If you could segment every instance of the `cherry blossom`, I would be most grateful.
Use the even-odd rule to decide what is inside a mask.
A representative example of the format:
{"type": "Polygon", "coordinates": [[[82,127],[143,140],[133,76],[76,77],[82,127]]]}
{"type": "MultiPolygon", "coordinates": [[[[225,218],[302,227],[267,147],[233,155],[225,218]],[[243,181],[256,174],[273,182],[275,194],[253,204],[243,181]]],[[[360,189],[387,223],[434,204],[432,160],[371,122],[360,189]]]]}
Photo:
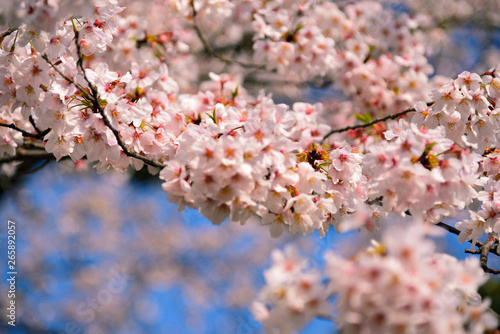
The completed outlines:
{"type": "Polygon", "coordinates": [[[494,329],[499,322],[488,310],[489,300],[482,301],[476,290],[487,278],[473,258],[459,261],[449,255],[435,252],[435,244],[427,237],[434,234],[421,224],[410,224],[409,227],[399,227],[386,230],[383,234],[381,242],[372,241],[372,247],[360,250],[351,258],[347,259],[333,253],[326,254],[326,267],[323,274],[308,264],[306,260],[297,255],[297,250],[289,247],[283,252],[274,250],[272,267],[264,273],[266,284],[252,308],[255,317],[264,324],[266,331],[287,333],[299,331],[312,316],[328,318],[335,312],[335,319],[343,332],[364,333],[392,333],[422,331],[430,333],[446,330],[451,333],[481,333],[486,329],[494,329]],[[476,315],[462,317],[463,313],[476,315]]]}
{"type": "MultiPolygon", "coordinates": [[[[386,1],[347,2],[278,0],[274,1],[157,0],[148,7],[135,0],[53,1],[8,1],[0,13],[5,22],[0,40],[0,156],[2,168],[10,173],[33,151],[55,161],[67,159],[76,166],[84,160],[100,173],[143,169],[160,179],[167,198],[181,209],[195,209],[216,225],[228,220],[242,224],[261,223],[271,236],[340,233],[350,230],[377,233],[390,225],[376,249],[358,253],[352,260],[333,255],[327,256],[326,283],[320,271],[311,268],[291,249],[273,254],[273,268],[265,273],[266,285],[253,309],[268,331],[294,332],[316,317],[328,317],[331,313],[331,295],[337,295],[338,323],[348,333],[415,331],[438,332],[479,332],[495,323],[487,313],[488,302],[478,302],[477,289],[486,279],[482,272],[498,273],[487,266],[485,256],[498,242],[500,227],[499,180],[500,65],[483,72],[459,71],[451,77],[434,75],[432,56],[437,53],[434,35],[441,31],[437,20],[453,18],[438,4],[434,13],[419,1],[398,12],[386,1]],[[468,212],[468,219],[459,218],[454,231],[460,243],[471,242],[470,252],[480,255],[480,264],[437,253],[427,237],[429,226],[468,212]],[[332,103],[312,103],[302,87],[321,86],[335,98],[332,103]],[[417,222],[406,232],[391,225],[400,216],[417,222]],[[485,232],[490,243],[480,241],[485,232]]],[[[464,5],[456,18],[473,16],[471,6],[464,5]]],[[[495,24],[497,18],[484,14],[495,24]]]]}

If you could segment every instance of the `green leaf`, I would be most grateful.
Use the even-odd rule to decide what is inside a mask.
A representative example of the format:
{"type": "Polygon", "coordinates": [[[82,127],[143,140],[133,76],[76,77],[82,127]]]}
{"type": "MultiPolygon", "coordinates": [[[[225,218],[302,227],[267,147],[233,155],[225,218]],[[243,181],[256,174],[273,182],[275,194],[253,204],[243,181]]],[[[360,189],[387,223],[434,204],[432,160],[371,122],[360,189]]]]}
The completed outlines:
{"type": "Polygon", "coordinates": [[[367,113],[363,115],[361,114],[355,114],[355,118],[366,124],[372,122],[372,116],[368,113],[367,113]]]}
{"type": "Polygon", "coordinates": [[[237,86],[234,92],[231,92],[232,98],[234,101],[235,97],[239,96],[238,95],[238,89],[239,87],[237,86]]]}
{"type": "MultiPolygon", "coordinates": [[[[218,125],[218,122],[217,117],[215,112],[215,108],[214,107],[212,115],[207,112],[206,113],[206,114],[214,123],[218,125]]],[[[200,117],[201,119],[201,116],[200,117]]]]}
{"type": "Polygon", "coordinates": [[[294,30],[294,34],[297,33],[297,32],[305,27],[305,25],[300,25],[294,30]]]}
{"type": "Polygon", "coordinates": [[[433,147],[433,146],[437,144],[436,142],[432,142],[430,143],[426,146],[426,147],[424,151],[424,154],[429,154],[429,153],[433,147]]]}

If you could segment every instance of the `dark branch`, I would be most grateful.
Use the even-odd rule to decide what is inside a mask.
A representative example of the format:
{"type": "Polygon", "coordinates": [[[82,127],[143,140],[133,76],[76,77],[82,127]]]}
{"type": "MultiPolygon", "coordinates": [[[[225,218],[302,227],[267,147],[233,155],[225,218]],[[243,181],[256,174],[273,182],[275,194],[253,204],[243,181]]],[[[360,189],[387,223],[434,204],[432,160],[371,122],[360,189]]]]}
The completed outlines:
{"type": "Polygon", "coordinates": [[[22,133],[23,137],[27,137],[37,139],[42,139],[50,130],[50,129],[43,131],[45,132],[40,132],[36,134],[29,132],[18,127],[14,124],[12,124],[0,123],[0,126],[10,128],[17,131],[22,133]]]}
{"type": "Polygon", "coordinates": [[[162,168],[165,166],[162,164],[158,163],[154,161],[137,154],[130,152],[121,138],[118,130],[115,129],[111,124],[109,120],[105,114],[104,111],[100,105],[99,104],[100,108],[98,108],[98,109],[106,126],[112,131],[116,139],[118,144],[122,149],[125,154],[129,157],[135,158],[141,160],[145,163],[151,166],[158,168],[162,168]]]}
{"type": "MultiPolygon", "coordinates": [[[[462,232],[454,227],[453,227],[441,222],[438,223],[434,225],[441,227],[449,232],[454,234],[458,236],[458,235],[462,232]]],[[[476,240],[475,245],[479,248],[475,250],[465,250],[466,253],[475,254],[480,254],[481,249],[484,245],[481,241],[477,241],[476,240]]],[[[491,248],[491,250],[495,255],[500,256],[500,255],[496,253],[498,244],[496,245],[491,248]]],[[[467,241],[472,244],[472,240],[467,241]]]]}
{"type": "Polygon", "coordinates": [[[458,236],[461,232],[461,231],[452,226],[446,224],[441,222],[438,222],[436,225],[458,236]]]}
{"type": "MultiPolygon", "coordinates": [[[[370,127],[371,126],[377,123],[389,120],[390,119],[396,119],[411,112],[416,112],[415,108],[411,108],[395,114],[390,115],[374,120],[371,122],[363,124],[345,127],[343,128],[333,130],[324,136],[323,141],[333,134],[338,133],[347,132],[345,131],[353,130],[370,127]]],[[[431,106],[435,103],[434,102],[430,102],[426,104],[428,105],[426,106],[431,106]]]]}
{"type": "MultiPolygon", "coordinates": [[[[37,133],[38,135],[42,134],[42,132],[37,126],[31,114],[29,117],[29,120],[31,124],[37,133]]],[[[44,130],[48,132],[44,134],[44,135],[48,133],[49,132],[51,131],[49,130],[44,130]]]]}
{"type": "Polygon", "coordinates": [[[53,154],[45,152],[38,151],[34,152],[28,152],[30,151],[22,153],[19,152],[15,155],[3,158],[0,158],[0,164],[21,161],[27,161],[42,160],[40,159],[47,160],[56,160],[55,156],[53,154]]]}
{"type": "MultiPolygon", "coordinates": [[[[497,252],[499,239],[494,233],[490,233],[487,242],[483,244],[481,241],[477,241],[473,244],[478,247],[478,249],[472,250],[465,249],[465,253],[476,254],[480,254],[480,261],[481,267],[485,272],[495,274],[500,274],[500,270],[491,269],[487,265],[487,260],[490,253],[500,256],[497,252]]],[[[435,223],[435,225],[451,233],[456,235],[460,235],[461,231],[452,226],[446,224],[442,222],[435,223]]],[[[379,197],[372,201],[373,202],[380,201],[382,197],[379,197]]],[[[474,242],[471,240],[467,241],[472,244],[474,242]]],[[[372,204],[368,201],[366,201],[367,204],[372,204]]]]}
{"type": "MultiPolygon", "coordinates": [[[[490,233],[487,240],[484,244],[480,241],[476,241],[475,244],[478,248],[474,250],[470,250],[466,249],[464,253],[475,254],[480,254],[480,264],[482,269],[487,273],[496,274],[494,275],[500,274],[500,270],[492,269],[487,266],[487,262],[489,254],[495,254],[496,256],[500,256],[497,252],[499,239],[494,233],[490,233]]],[[[446,224],[440,222],[436,224],[436,225],[456,235],[460,235],[460,230],[446,224]]],[[[469,240],[470,244],[473,242],[469,240]]]]}

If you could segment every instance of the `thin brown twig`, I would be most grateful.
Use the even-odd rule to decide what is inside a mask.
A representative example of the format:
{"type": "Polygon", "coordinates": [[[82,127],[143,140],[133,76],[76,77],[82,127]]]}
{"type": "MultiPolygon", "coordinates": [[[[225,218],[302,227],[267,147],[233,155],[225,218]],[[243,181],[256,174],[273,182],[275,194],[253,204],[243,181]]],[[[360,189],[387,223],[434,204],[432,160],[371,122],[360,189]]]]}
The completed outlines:
{"type": "Polygon", "coordinates": [[[192,12],[193,27],[198,37],[202,43],[204,48],[207,53],[223,62],[228,64],[235,63],[241,66],[246,68],[261,69],[265,69],[266,66],[262,64],[257,64],[249,62],[242,61],[234,59],[230,59],[223,56],[216,52],[212,46],[208,42],[204,36],[196,21],[197,12],[194,5],[194,0],[190,0],[190,4],[192,12]]]}
{"type": "Polygon", "coordinates": [[[52,129],[48,128],[44,130],[43,131],[38,128],[36,124],[34,119],[33,118],[31,114],[29,117],[29,120],[32,126],[37,133],[39,137],[40,138],[44,138],[51,130],[52,129]]]}
{"type": "Polygon", "coordinates": [[[79,32],[75,30],[75,42],[77,45],[77,50],[79,59],[77,63],[82,71],[82,74],[90,89],[92,93],[92,98],[90,99],[93,105],[99,112],[105,124],[113,133],[116,139],[118,144],[122,149],[127,156],[135,158],[141,160],[145,163],[151,166],[158,168],[163,168],[164,165],[142,156],[129,151],[126,145],[122,140],[118,130],[114,128],[109,120],[102,107],[99,101],[97,88],[91,83],[86,74],[83,65],[83,57],[81,53],[80,45],[78,42],[79,36],[79,32]]]}
{"type": "MultiPolygon", "coordinates": [[[[415,112],[416,110],[415,108],[411,108],[398,113],[389,115],[372,121],[368,123],[358,125],[343,127],[345,128],[336,129],[331,131],[323,137],[323,141],[333,134],[338,133],[347,132],[345,131],[353,130],[370,127],[371,126],[377,123],[389,120],[390,119],[396,119],[411,112],[415,112]]],[[[431,106],[435,103],[434,102],[430,102],[426,104],[428,105],[426,106],[431,106]]]]}

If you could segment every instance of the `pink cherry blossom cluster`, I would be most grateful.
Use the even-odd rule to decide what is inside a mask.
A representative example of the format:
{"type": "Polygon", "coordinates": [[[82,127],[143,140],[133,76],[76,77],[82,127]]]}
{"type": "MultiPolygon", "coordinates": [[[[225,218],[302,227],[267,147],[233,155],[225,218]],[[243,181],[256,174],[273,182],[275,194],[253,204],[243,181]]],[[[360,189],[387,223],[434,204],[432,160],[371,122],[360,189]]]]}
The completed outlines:
{"type": "MultiPolygon", "coordinates": [[[[110,5],[116,6],[118,0],[97,0],[93,1],[77,0],[52,0],[48,1],[30,0],[7,0],[2,2],[2,8],[0,11],[0,17],[3,22],[9,22],[12,26],[19,27],[26,35],[27,40],[35,38],[46,38],[48,33],[53,33],[58,27],[61,18],[68,18],[72,16],[89,16],[93,15],[94,8],[105,8],[110,5]]],[[[95,15],[98,15],[96,11],[95,15]]]]}
{"type": "MultiPolygon", "coordinates": [[[[46,148],[48,152],[55,154],[58,159],[65,155],[72,153],[75,145],[82,136],[92,136],[94,130],[86,127],[99,117],[82,108],[71,111],[80,99],[75,96],[75,87],[60,77],[52,75],[48,64],[41,57],[41,52],[46,52],[52,60],[64,55],[59,61],[70,77],[80,84],[84,83],[83,78],[77,75],[76,62],[67,52],[76,48],[71,40],[74,36],[73,29],[78,29],[82,35],[80,46],[83,54],[89,55],[98,50],[104,51],[112,39],[113,15],[121,11],[115,0],[96,2],[85,19],[67,21],[54,33],[46,26],[42,27],[48,30],[33,30],[36,25],[22,24],[15,33],[2,40],[0,72],[2,83],[0,90],[2,103],[2,122],[18,125],[22,128],[29,129],[33,126],[27,121],[31,116],[43,129],[52,128],[51,132],[44,138],[47,142],[46,148]],[[87,116],[85,123],[76,124],[77,118],[87,116]],[[68,133],[76,128],[76,132],[68,133]]],[[[20,12],[27,10],[29,18],[21,15],[25,23],[42,19],[32,17],[34,15],[56,15],[69,4],[26,1],[20,4],[20,12]]],[[[2,147],[4,152],[13,149],[22,143],[18,132],[2,128],[3,138],[2,147]]],[[[98,136],[104,136],[106,131],[102,125],[98,136]]],[[[75,10],[74,6],[83,5],[76,2],[69,7],[75,10]]],[[[88,152],[76,153],[80,158],[88,152]]],[[[43,17],[53,23],[59,21],[43,17]]],[[[115,155],[120,152],[114,147],[115,155]]],[[[116,146],[114,142],[110,142],[110,146],[116,146]]]]}
{"type": "Polygon", "coordinates": [[[482,301],[476,291],[487,279],[487,275],[482,272],[476,259],[469,258],[464,261],[460,261],[446,254],[436,253],[434,242],[426,238],[427,230],[420,224],[407,228],[393,228],[384,233],[381,244],[377,244],[366,252],[360,252],[352,259],[345,259],[333,254],[327,256],[326,276],[330,279],[329,292],[337,295],[336,306],[339,325],[348,332],[365,333],[398,333],[402,332],[449,333],[483,333],[485,329],[494,329],[499,321],[488,311],[489,301],[482,301]]]}
{"type": "Polygon", "coordinates": [[[262,322],[267,333],[293,333],[301,329],[315,317],[320,316],[328,317],[332,310],[326,285],[322,283],[323,276],[318,269],[310,268],[307,259],[300,256],[296,248],[288,245],[283,252],[277,249],[273,250],[271,257],[273,266],[264,272],[264,276],[266,283],[265,287],[260,291],[258,299],[252,304],[251,309],[256,320],[262,322]]]}
{"type": "Polygon", "coordinates": [[[113,32],[113,43],[109,45],[106,53],[102,55],[102,59],[89,60],[91,64],[104,60],[110,67],[122,73],[130,71],[133,63],[141,64],[149,62],[149,71],[142,74],[148,79],[158,71],[158,61],[168,66],[170,76],[174,78],[175,84],[187,91],[193,92],[193,86],[198,83],[199,65],[195,56],[196,49],[195,44],[196,37],[191,28],[191,24],[186,24],[189,6],[188,1],[184,1],[182,6],[174,1],[153,1],[145,7],[142,2],[132,1],[120,1],[127,7],[115,19],[117,27],[113,32]]]}
{"type": "MultiPolygon", "coordinates": [[[[195,1],[196,20],[206,36],[217,36],[212,42],[223,49],[229,46],[241,47],[238,43],[247,33],[253,36],[253,52],[243,52],[235,59],[255,62],[255,66],[262,65],[280,76],[296,82],[319,79],[334,82],[335,86],[353,101],[355,112],[368,112],[375,116],[403,110],[419,100],[429,99],[425,91],[433,87],[428,78],[433,70],[426,57],[425,36],[420,29],[421,17],[402,14],[397,15],[377,3],[368,1],[351,4],[339,5],[326,1],[267,1],[263,3],[252,1],[241,0],[237,1],[195,1]]],[[[121,56],[125,53],[127,58],[154,57],[142,48],[139,53],[134,47],[139,39],[141,45],[147,44],[168,63],[178,82],[183,81],[203,65],[193,61],[192,55],[200,46],[190,29],[190,21],[194,20],[189,1],[154,1],[148,14],[152,20],[138,21],[135,12],[144,13],[145,9],[129,1],[134,14],[120,21],[120,31],[114,38],[119,38],[109,60],[118,67],[123,66],[121,56]],[[158,17],[169,17],[167,20],[153,20],[158,17]]]]}
{"type": "Polygon", "coordinates": [[[424,127],[419,128],[413,123],[409,123],[402,119],[397,123],[389,123],[389,130],[384,133],[385,140],[381,140],[368,147],[368,152],[363,161],[370,179],[368,186],[371,198],[382,197],[382,204],[385,211],[392,211],[403,216],[407,210],[413,217],[435,223],[439,221],[444,217],[455,217],[457,209],[464,209],[478,195],[473,186],[479,185],[478,172],[481,159],[480,155],[454,143],[451,139],[447,138],[443,126],[432,129],[424,127]]]}
{"type": "Polygon", "coordinates": [[[337,42],[339,46],[339,73],[333,76],[334,85],[352,99],[353,107],[356,112],[369,113],[374,116],[379,116],[404,110],[415,101],[428,99],[422,92],[428,89],[430,85],[428,76],[433,72],[433,68],[428,62],[426,55],[427,50],[424,43],[424,36],[420,33],[418,17],[410,17],[404,14],[396,16],[378,3],[371,2],[348,5],[342,12],[321,11],[323,18],[320,24],[324,29],[332,29],[330,23],[333,19],[343,29],[348,30],[333,32],[342,39],[337,42]]]}
{"type": "Polygon", "coordinates": [[[277,250],[272,254],[273,266],[264,273],[266,283],[252,309],[256,319],[262,322],[268,333],[288,333],[297,332],[314,317],[334,318],[343,333],[483,333],[485,329],[494,329],[499,321],[488,311],[489,301],[482,301],[476,289],[487,280],[487,275],[480,270],[478,261],[471,258],[460,261],[446,254],[435,253],[435,243],[428,238],[429,229],[421,224],[413,224],[408,227],[391,228],[384,232],[381,243],[372,241],[373,247],[359,251],[352,258],[346,259],[332,253],[326,255],[326,267],[323,275],[316,269],[307,264],[307,260],[298,256],[295,248],[288,248],[283,252],[277,250]]]}
{"type": "Polygon", "coordinates": [[[447,0],[436,2],[425,0],[405,0],[401,1],[387,0],[389,2],[403,3],[414,11],[425,14],[433,18],[433,22],[443,22],[447,20],[470,20],[471,17],[475,19],[479,18],[486,22],[496,23],[500,23],[500,16],[498,15],[500,8],[500,3],[493,1],[486,4],[480,0],[464,1],[466,0],[447,0]]]}
{"type": "MultiPolygon", "coordinates": [[[[97,170],[103,172],[111,166],[124,171],[131,162],[137,168],[142,168],[142,161],[128,158],[118,144],[116,135],[103,121],[104,116],[116,130],[122,140],[132,151],[155,157],[160,161],[174,148],[173,138],[183,130],[170,120],[178,116],[170,106],[172,96],[178,92],[178,85],[169,75],[167,66],[157,61],[153,64],[146,61],[140,65],[132,62],[131,71],[121,75],[109,69],[107,63],[100,63],[93,69],[86,69],[83,77],[79,71],[76,60],[67,53],[76,48],[70,36],[77,30],[81,36],[79,48],[85,56],[106,48],[116,27],[112,17],[122,9],[114,1],[105,5],[95,7],[92,16],[64,22],[63,28],[57,31],[61,38],[55,37],[35,49],[31,40],[30,45],[22,46],[17,43],[18,34],[9,36],[1,44],[6,50],[1,69],[3,80],[2,92],[3,108],[2,121],[20,125],[21,119],[33,118],[41,129],[52,129],[44,138],[46,150],[58,159],[68,155],[75,161],[85,156],[88,161],[98,161],[97,170]],[[96,87],[103,113],[99,113],[81,89],[88,81],[96,87]],[[57,65],[53,70],[41,55],[45,50],[57,65]],[[93,46],[89,49],[85,43],[93,46]]],[[[10,151],[19,144],[18,132],[2,128],[2,132],[6,131],[3,148],[10,151]]]]}
{"type": "Polygon", "coordinates": [[[303,80],[325,77],[333,81],[335,87],[351,98],[356,112],[370,113],[378,116],[406,109],[416,101],[428,99],[423,92],[430,86],[428,76],[434,71],[425,56],[424,35],[419,32],[419,19],[404,14],[396,17],[379,3],[369,1],[345,5],[341,7],[328,1],[309,2],[297,1],[288,6],[282,6],[282,1],[270,1],[253,16],[255,58],[257,62],[265,63],[267,68],[276,70],[291,77],[294,75],[303,80]]]}
{"type": "Polygon", "coordinates": [[[482,191],[478,192],[477,199],[481,201],[481,209],[477,212],[471,210],[469,211],[470,217],[469,219],[457,222],[456,226],[461,232],[458,238],[459,242],[471,241],[473,248],[478,240],[482,237],[485,232],[489,234],[492,233],[497,235],[500,231],[500,196],[499,198],[500,185],[499,181],[494,179],[487,179],[482,191]]]}
{"type": "MultiPolygon", "coordinates": [[[[3,126],[0,130],[0,156],[13,156],[16,152],[16,148],[23,144],[23,137],[20,132],[11,130],[3,126]]],[[[9,124],[14,124],[22,128],[29,128],[29,122],[24,118],[20,112],[20,108],[13,111],[7,110],[3,111],[1,107],[2,112],[0,114],[0,123],[9,124]]]]}
{"type": "Polygon", "coordinates": [[[220,223],[227,215],[234,221],[245,222],[252,214],[262,217],[262,224],[270,224],[271,235],[277,237],[283,233],[285,226],[289,226],[290,232],[305,234],[317,230],[323,235],[327,232],[334,214],[342,215],[352,210],[366,198],[365,191],[366,180],[361,174],[361,157],[351,147],[338,147],[328,152],[313,143],[320,141],[329,128],[320,122],[318,117],[320,105],[296,103],[290,111],[285,104],[275,104],[269,96],[261,95],[254,101],[249,100],[234,84],[229,77],[212,75],[215,84],[214,91],[208,91],[195,97],[185,95],[180,103],[193,111],[187,118],[191,119],[184,132],[178,136],[176,150],[159,175],[166,182],[162,185],[171,200],[183,207],[197,208],[214,223],[220,223]]]}
{"type": "MultiPolygon", "coordinates": [[[[74,51],[69,35],[77,31],[83,36],[78,46],[84,55],[101,52],[99,48],[86,51],[83,42],[91,36],[100,35],[100,24],[90,24],[91,20],[107,23],[102,28],[107,34],[90,44],[108,44],[108,39],[117,28],[113,18],[122,8],[110,5],[94,9],[94,14],[107,13],[105,17],[82,18],[64,22],[59,43],[47,43],[38,50],[16,46],[16,35],[5,38],[5,48],[12,49],[7,58],[11,60],[4,69],[7,86],[4,97],[8,99],[7,110],[15,110],[20,105],[23,118],[32,117],[41,129],[52,129],[44,136],[45,150],[59,159],[68,155],[75,161],[84,157],[89,161],[95,161],[99,173],[111,168],[125,170],[130,165],[137,169],[143,168],[143,161],[129,157],[123,150],[119,140],[132,152],[166,165],[160,176],[167,181],[164,187],[175,202],[197,208],[216,224],[227,216],[236,221],[245,222],[252,213],[262,217],[264,224],[270,224],[272,236],[279,236],[287,225],[292,233],[311,233],[317,229],[323,235],[337,218],[351,212],[366,199],[365,188],[366,179],[361,173],[361,158],[354,149],[345,145],[332,148],[330,153],[321,154],[312,145],[319,142],[329,129],[318,117],[321,106],[296,102],[291,111],[284,105],[276,105],[270,98],[262,95],[253,101],[231,76],[211,74],[212,81],[201,85],[205,92],[179,95],[179,86],[170,76],[166,65],[155,59],[131,63],[130,71],[121,74],[110,69],[106,62],[94,63],[94,68],[79,72],[77,60],[69,55],[59,56],[59,50],[74,51]],[[52,44],[60,48],[48,53],[56,57],[54,70],[39,55],[50,48],[52,44]],[[98,95],[98,106],[81,90],[88,82],[94,87],[98,95]],[[299,161],[296,155],[304,150],[310,150],[299,161]]],[[[10,141],[10,151],[14,148],[15,141],[10,141]]]]}
{"type": "Polygon", "coordinates": [[[96,52],[104,52],[112,40],[112,31],[115,27],[114,16],[125,8],[117,6],[117,0],[98,0],[91,2],[81,0],[77,1],[59,0],[49,1],[27,0],[25,1],[13,1],[12,9],[13,13],[6,14],[5,20],[18,29],[17,46],[23,47],[28,44],[38,52],[43,52],[47,48],[51,56],[61,56],[67,52],[73,36],[67,36],[73,31],[66,26],[61,26],[62,20],[73,18],[73,25],[81,32],[80,47],[84,55],[90,55],[96,52]]]}
{"type": "Polygon", "coordinates": [[[323,77],[337,67],[336,57],[335,42],[333,38],[325,35],[316,22],[313,11],[315,7],[313,2],[307,2],[291,1],[289,6],[283,6],[281,1],[271,1],[266,3],[264,7],[258,9],[253,20],[255,60],[260,63],[265,63],[268,69],[275,69],[280,73],[294,74],[305,80],[319,76],[323,77]]]}
{"type": "Polygon", "coordinates": [[[439,88],[431,92],[430,97],[435,102],[430,108],[421,103],[416,105],[417,113],[413,122],[426,125],[431,128],[441,125],[445,126],[447,136],[460,144],[474,146],[482,152],[487,148],[495,148],[498,144],[498,123],[500,119],[500,110],[496,106],[500,96],[500,69],[498,67],[481,76],[467,71],[462,72],[455,80],[450,80],[439,88]]]}

